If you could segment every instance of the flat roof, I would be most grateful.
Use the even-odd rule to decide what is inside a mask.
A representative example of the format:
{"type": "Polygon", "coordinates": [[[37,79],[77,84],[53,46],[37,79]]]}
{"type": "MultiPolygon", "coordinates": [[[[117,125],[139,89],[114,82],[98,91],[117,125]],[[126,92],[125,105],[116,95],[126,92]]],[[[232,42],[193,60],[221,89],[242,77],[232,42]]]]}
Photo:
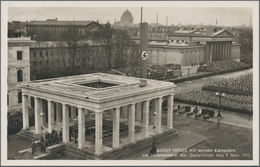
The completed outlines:
{"type": "Polygon", "coordinates": [[[69,25],[80,26],[86,26],[92,23],[95,23],[95,21],[60,21],[54,20],[56,21],[48,20],[46,21],[32,21],[26,24],[26,26],[31,25],[44,25],[59,26],[65,26],[69,25]]]}
{"type": "Polygon", "coordinates": [[[105,73],[94,73],[92,74],[87,74],[56,78],[41,80],[37,80],[26,83],[23,83],[22,88],[29,91],[31,90],[53,94],[65,97],[70,97],[83,99],[87,101],[99,102],[108,100],[113,99],[119,99],[123,97],[132,97],[138,95],[142,95],[147,93],[158,92],[171,89],[173,92],[173,88],[177,86],[172,82],[168,82],[148,79],[139,78],[117,75],[105,73]],[[97,83],[97,82],[110,84],[111,86],[106,87],[102,88],[96,88],[89,86],[84,86],[93,83],[97,83]],[[143,87],[140,86],[140,80],[147,80],[147,85],[143,87]]]}

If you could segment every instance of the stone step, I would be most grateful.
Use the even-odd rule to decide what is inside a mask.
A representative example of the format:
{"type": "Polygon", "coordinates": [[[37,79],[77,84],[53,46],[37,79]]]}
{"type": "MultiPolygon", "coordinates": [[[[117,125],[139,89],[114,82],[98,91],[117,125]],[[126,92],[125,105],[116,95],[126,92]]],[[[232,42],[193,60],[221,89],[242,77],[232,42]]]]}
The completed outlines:
{"type": "Polygon", "coordinates": [[[39,138],[30,133],[27,133],[19,132],[17,135],[18,138],[22,140],[27,141],[31,143],[32,141],[39,140],[39,138]]]}
{"type": "Polygon", "coordinates": [[[16,157],[14,157],[14,159],[19,160],[33,160],[33,157],[36,155],[31,153],[31,152],[28,151],[16,157]]]}

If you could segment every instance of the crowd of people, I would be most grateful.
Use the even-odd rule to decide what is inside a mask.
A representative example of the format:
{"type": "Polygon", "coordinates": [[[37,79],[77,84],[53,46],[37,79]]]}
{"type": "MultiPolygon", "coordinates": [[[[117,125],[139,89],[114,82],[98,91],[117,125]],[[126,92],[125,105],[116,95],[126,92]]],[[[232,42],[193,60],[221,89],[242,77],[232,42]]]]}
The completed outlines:
{"type": "MultiPolygon", "coordinates": [[[[18,113],[14,115],[10,115],[10,113],[8,113],[8,135],[14,134],[19,132],[23,127],[23,124],[22,113],[18,113]]],[[[29,117],[29,126],[34,126],[34,115],[30,114],[29,117]]]]}
{"type": "MultiPolygon", "coordinates": [[[[154,65],[148,66],[147,71],[147,78],[149,79],[162,80],[174,78],[181,75],[181,66],[178,64],[167,64],[165,65],[154,65]]],[[[127,68],[113,69],[107,71],[107,73],[121,75],[129,76],[134,77],[141,77],[140,71],[140,67],[125,67],[127,68]]]]}
{"type": "MultiPolygon", "coordinates": [[[[202,105],[215,108],[218,108],[219,104],[219,97],[215,96],[215,92],[205,91],[194,91],[190,92],[181,94],[176,94],[174,100],[176,101],[194,104],[202,105]]],[[[253,104],[253,99],[251,96],[247,96],[235,95],[228,94],[224,97],[222,97],[221,104],[221,108],[227,110],[246,113],[251,114],[253,114],[253,107],[252,102],[253,104]]]]}
{"type": "Polygon", "coordinates": [[[21,130],[23,125],[22,118],[22,112],[21,114],[13,115],[9,115],[8,118],[8,135],[12,134],[17,133],[21,130]]]}
{"type": "MultiPolygon", "coordinates": [[[[42,134],[41,136],[40,145],[41,154],[42,152],[46,152],[46,148],[53,145],[58,144],[62,141],[62,130],[58,131],[60,132],[54,130],[54,128],[51,133],[48,133],[46,130],[45,138],[42,134]]],[[[34,153],[35,152],[37,147],[34,141],[33,141],[31,146],[32,152],[33,155],[34,153]]]]}
{"type": "Polygon", "coordinates": [[[253,58],[252,51],[251,53],[243,54],[240,55],[240,61],[246,63],[244,64],[248,64],[252,66],[253,64],[253,58]]]}
{"type": "Polygon", "coordinates": [[[242,68],[249,67],[250,65],[243,62],[239,62],[232,60],[225,60],[223,61],[219,61],[209,62],[208,61],[207,66],[200,66],[198,70],[200,72],[217,72],[229,70],[241,69],[242,68]]]}
{"type": "Polygon", "coordinates": [[[211,82],[207,83],[203,85],[202,90],[212,91],[217,92],[223,92],[231,94],[245,95],[249,95],[252,96],[253,94],[253,75],[252,73],[248,73],[237,77],[226,78],[215,80],[211,82]]]}

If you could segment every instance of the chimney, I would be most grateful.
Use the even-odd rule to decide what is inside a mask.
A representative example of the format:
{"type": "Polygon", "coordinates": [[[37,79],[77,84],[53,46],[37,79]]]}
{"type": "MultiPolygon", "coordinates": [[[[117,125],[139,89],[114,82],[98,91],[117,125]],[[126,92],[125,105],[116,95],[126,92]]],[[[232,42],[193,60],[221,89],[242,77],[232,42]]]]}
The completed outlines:
{"type": "Polygon", "coordinates": [[[250,15],[250,28],[252,25],[252,15],[250,15]]]}
{"type": "Polygon", "coordinates": [[[166,16],[166,26],[168,26],[168,16],[166,16]]]}
{"type": "Polygon", "coordinates": [[[158,25],[158,13],[157,11],[157,17],[156,22],[158,25]]]}

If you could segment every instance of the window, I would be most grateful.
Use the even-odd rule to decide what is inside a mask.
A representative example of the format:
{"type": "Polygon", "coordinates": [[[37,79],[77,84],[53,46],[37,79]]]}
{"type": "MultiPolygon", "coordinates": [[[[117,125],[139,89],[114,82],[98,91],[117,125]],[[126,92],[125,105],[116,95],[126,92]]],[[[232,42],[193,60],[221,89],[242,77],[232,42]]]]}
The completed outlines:
{"type": "Polygon", "coordinates": [[[41,59],[40,64],[42,64],[42,60],[41,59]]]}
{"type": "Polygon", "coordinates": [[[34,65],[36,65],[36,61],[34,61],[34,65]]]}
{"type": "Polygon", "coordinates": [[[43,56],[43,54],[44,53],[40,52],[40,56],[43,56]]]}
{"type": "Polygon", "coordinates": [[[17,73],[17,82],[22,82],[23,80],[23,71],[22,70],[18,70],[17,73]]]}
{"type": "Polygon", "coordinates": [[[9,107],[9,94],[7,94],[7,104],[9,107]]]}
{"type": "Polygon", "coordinates": [[[17,60],[22,60],[22,51],[17,51],[17,60]]]}
{"type": "Polygon", "coordinates": [[[54,52],[52,50],[52,56],[54,56],[54,52]]]}
{"type": "Polygon", "coordinates": [[[48,60],[46,60],[46,64],[48,64],[48,60]]]}
{"type": "Polygon", "coordinates": [[[35,75],[37,72],[37,70],[35,68],[34,71],[35,75]]]}
{"type": "Polygon", "coordinates": [[[36,56],[36,52],[34,52],[34,59],[36,56]]]}
{"type": "Polygon", "coordinates": [[[48,56],[48,52],[46,52],[46,56],[48,56]]]}
{"type": "Polygon", "coordinates": [[[19,92],[18,95],[18,103],[22,103],[22,92],[19,92]]]}

